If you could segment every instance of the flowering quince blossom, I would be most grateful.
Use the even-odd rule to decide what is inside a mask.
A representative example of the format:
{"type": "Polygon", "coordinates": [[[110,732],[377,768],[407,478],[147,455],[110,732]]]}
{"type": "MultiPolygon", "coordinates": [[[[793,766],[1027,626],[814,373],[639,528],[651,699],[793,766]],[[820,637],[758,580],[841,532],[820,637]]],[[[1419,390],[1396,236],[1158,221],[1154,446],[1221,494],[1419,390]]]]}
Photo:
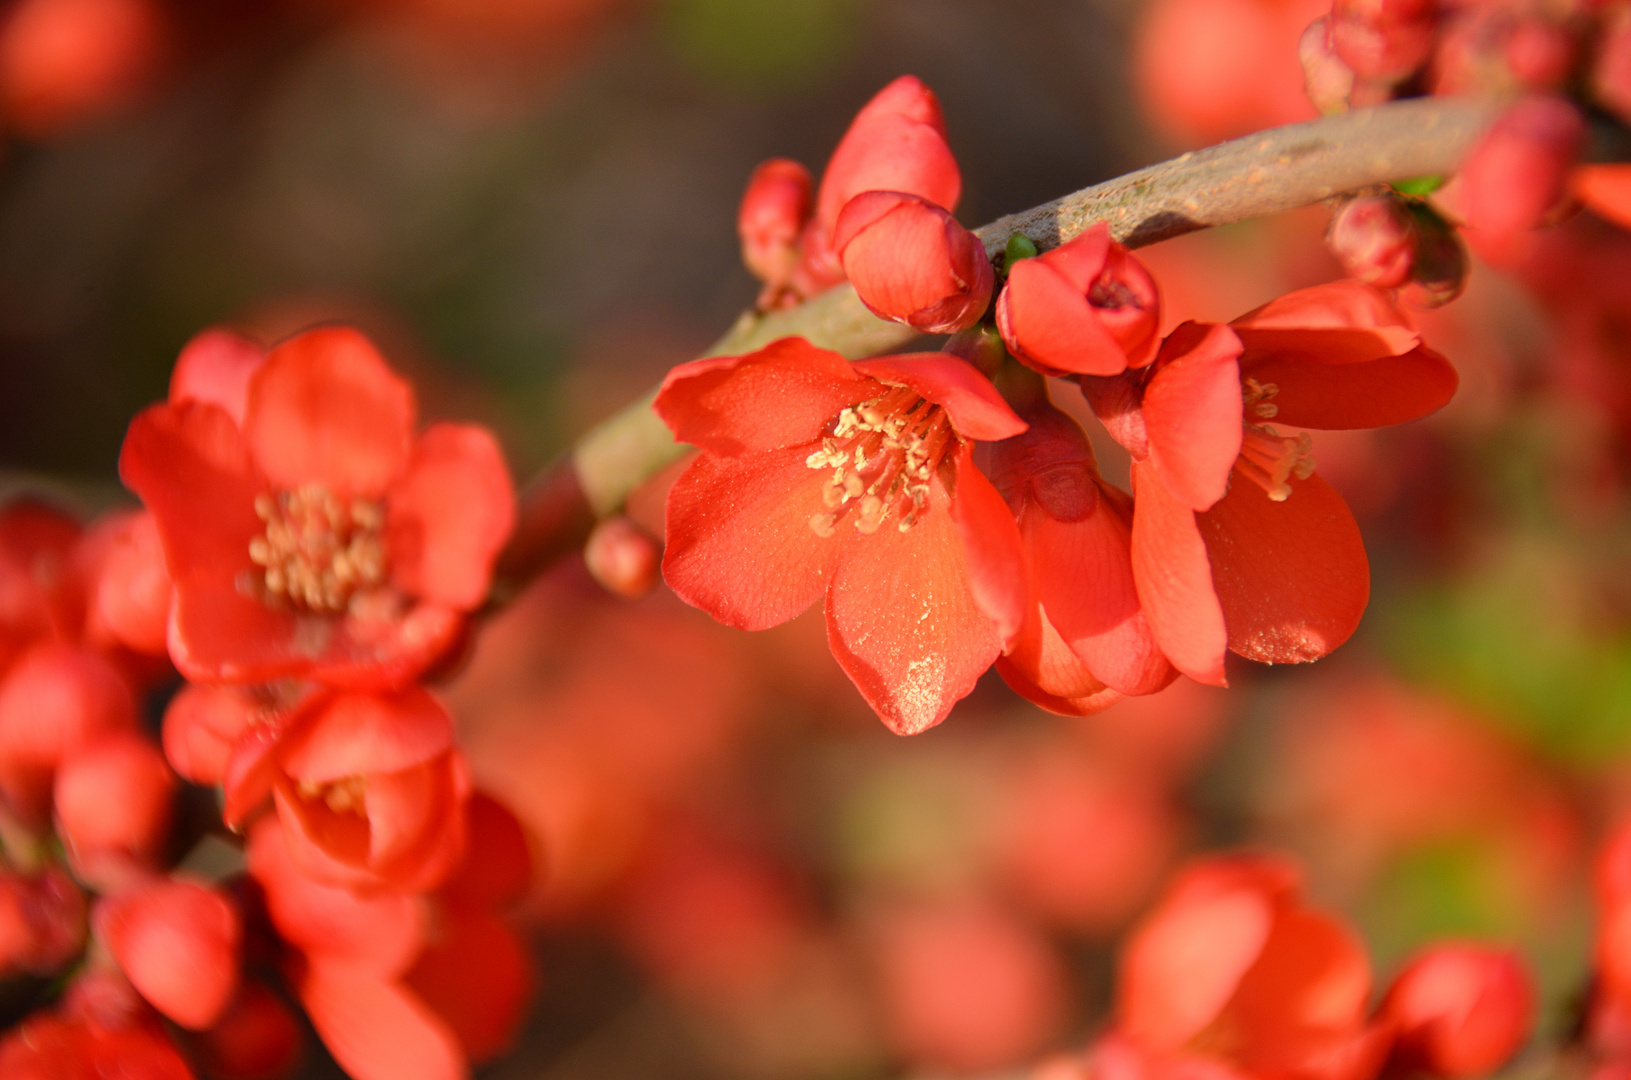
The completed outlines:
{"type": "Polygon", "coordinates": [[[747,265],[766,284],[758,302],[761,309],[790,306],[846,280],[834,238],[840,214],[852,199],[864,192],[885,191],[914,196],[947,211],[954,209],[961,193],[960,171],[946,141],[943,117],[936,96],[914,76],[902,76],[885,87],[859,111],[828,163],[811,208],[808,196],[808,175],[799,164],[782,158],[767,162],[753,173],[739,213],[738,225],[747,265]]]}
{"type": "Polygon", "coordinates": [[[1271,419],[1304,428],[1349,429],[1393,425],[1429,415],[1450,400],[1458,381],[1447,360],[1422,345],[1419,332],[1383,292],[1352,280],[1291,292],[1223,327],[1186,323],[1169,335],[1151,367],[1112,378],[1082,378],[1083,389],[1107,429],[1133,456],[1132,558],[1139,597],[1158,644],[1176,668],[1198,681],[1224,686],[1224,650],[1269,663],[1310,661],[1328,653],[1352,635],[1369,597],[1369,569],[1361,537],[1345,502],[1315,471],[1309,435],[1282,436],[1266,423],[1271,419]]]}
{"type": "Polygon", "coordinates": [[[1108,226],[1100,223],[1074,239],[1038,256],[1014,262],[995,309],[995,321],[1012,356],[1046,375],[1086,374],[1115,375],[1130,367],[1144,367],[1154,359],[1159,345],[1160,307],[1157,286],[1146,268],[1121,244],[1110,238],[1108,226]]]}
{"type": "Polygon", "coordinates": [[[1017,519],[1025,555],[1030,599],[1021,633],[996,666],[1005,679],[1019,694],[1052,711],[1080,715],[1098,711],[1127,694],[1147,694],[1168,685],[1176,673],[1156,645],[1138,601],[1130,554],[1132,500],[1099,477],[1091,444],[1078,424],[1050,404],[1041,378],[1021,368],[1005,382],[1010,402],[1030,427],[1021,434],[989,446],[989,473],[1017,519]]]}
{"type": "Polygon", "coordinates": [[[173,662],[194,681],[246,683],[297,677],[350,686],[389,686],[423,671],[455,642],[465,614],[484,600],[493,560],[514,523],[513,489],[500,452],[490,433],[476,426],[439,423],[414,437],[414,394],[355,329],[331,327],[304,332],[275,347],[257,364],[220,339],[183,357],[169,402],[152,407],[133,420],[121,454],[121,477],[140,495],[156,519],[175,591],[168,638],[173,662]]]}
{"type": "Polygon", "coordinates": [[[794,337],[747,355],[694,361],[669,372],[654,407],[678,438],[702,450],[669,492],[664,577],[679,596],[729,625],[758,630],[785,622],[825,594],[829,644],[840,665],[887,725],[905,735],[939,724],[1024,623],[1025,589],[1018,529],[1002,498],[972,462],[972,440],[1007,439],[1026,427],[977,369],[949,353],[891,356],[855,363],[794,337]]]}
{"type": "Polygon", "coordinates": [[[983,243],[943,208],[915,195],[886,191],[869,191],[855,197],[842,209],[832,239],[846,273],[859,298],[874,313],[926,333],[953,333],[978,323],[988,308],[996,278],[983,243]]]}

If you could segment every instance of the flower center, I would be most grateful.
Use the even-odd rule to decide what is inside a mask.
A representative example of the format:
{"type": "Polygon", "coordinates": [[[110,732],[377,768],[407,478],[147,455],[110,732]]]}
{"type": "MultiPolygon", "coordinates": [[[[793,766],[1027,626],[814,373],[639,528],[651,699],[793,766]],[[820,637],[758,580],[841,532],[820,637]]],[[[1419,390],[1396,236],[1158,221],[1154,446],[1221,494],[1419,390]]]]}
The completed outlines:
{"type": "Polygon", "coordinates": [[[302,798],[309,801],[321,800],[334,813],[350,813],[366,818],[366,779],[358,774],[327,783],[320,783],[304,780],[298,782],[297,791],[302,798]]]}
{"type": "Polygon", "coordinates": [[[1278,394],[1279,387],[1273,383],[1259,383],[1256,379],[1248,377],[1242,383],[1244,409],[1249,414],[1265,420],[1274,418],[1278,412],[1278,406],[1272,403],[1272,399],[1278,394]]]}
{"type": "Polygon", "coordinates": [[[360,498],[344,500],[319,485],[305,485],[297,490],[257,496],[254,509],[265,525],[264,533],[249,542],[250,559],[262,569],[262,599],[272,607],[287,605],[301,610],[329,614],[346,611],[355,595],[385,583],[387,563],[383,531],[385,515],[380,503],[360,498]]]}
{"type": "Polygon", "coordinates": [[[810,469],[833,469],[832,475],[823,487],[823,500],[829,511],[811,516],[810,527],[818,536],[831,537],[839,520],[854,509],[854,527],[863,534],[874,534],[892,515],[900,532],[909,531],[927,509],[931,480],[955,438],[945,411],[906,388],[896,387],[881,396],[842,410],[820,449],[807,457],[806,464],[810,469]]]}
{"type": "Polygon", "coordinates": [[[1272,501],[1285,501],[1292,493],[1288,478],[1307,479],[1316,468],[1312,453],[1312,439],[1306,431],[1294,437],[1282,436],[1271,427],[1249,424],[1245,425],[1241,451],[1234,469],[1264,489],[1272,501]]]}

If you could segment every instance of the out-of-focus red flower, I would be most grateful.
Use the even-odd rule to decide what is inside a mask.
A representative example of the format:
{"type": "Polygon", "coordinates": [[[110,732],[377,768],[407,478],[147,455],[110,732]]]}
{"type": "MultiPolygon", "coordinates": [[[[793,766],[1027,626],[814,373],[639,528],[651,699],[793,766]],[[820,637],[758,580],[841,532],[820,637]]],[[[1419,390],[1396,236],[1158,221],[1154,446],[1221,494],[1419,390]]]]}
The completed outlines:
{"type": "Polygon", "coordinates": [[[1203,145],[1269,127],[1310,118],[1316,114],[1305,96],[1303,73],[1298,61],[1297,42],[1308,22],[1330,11],[1325,0],[1161,0],[1144,8],[1136,40],[1136,73],[1142,103],[1156,123],[1173,137],[1189,145],[1203,145]]]}
{"type": "Polygon", "coordinates": [[[167,633],[172,590],[157,527],[150,513],[136,512],[112,515],[97,524],[93,532],[105,534],[103,549],[87,600],[86,641],[102,648],[114,643],[146,656],[167,657],[167,633]]]}
{"type": "Polygon", "coordinates": [[[1509,243],[1516,234],[1539,226],[1566,193],[1570,174],[1585,140],[1585,123],[1578,110],[1564,98],[1548,95],[1529,95],[1511,106],[1481,137],[1465,159],[1455,181],[1441,196],[1459,219],[1497,247],[1509,243]]]}
{"type": "Polygon", "coordinates": [[[996,304],[995,319],[1010,353],[1029,366],[1047,375],[1079,374],[1114,375],[1129,367],[1142,367],[1153,360],[1160,342],[1160,306],[1156,283],[1146,268],[1124,246],[1110,238],[1108,226],[1099,223],[1069,242],[1033,258],[1019,260],[1010,268],[1007,283],[996,304]]]}
{"type": "Polygon", "coordinates": [[[230,1005],[211,1027],[197,1034],[190,1042],[197,1059],[205,1074],[214,1080],[279,1080],[292,1074],[300,1062],[303,1046],[301,1028],[286,1004],[259,981],[245,979],[230,1005]]]}
{"type": "Polygon", "coordinates": [[[142,996],[175,1023],[195,1031],[212,1026],[231,1002],[238,985],[242,926],[238,911],[228,899],[214,890],[187,881],[156,879],[125,893],[101,900],[92,916],[97,934],[142,996]]]}
{"type": "Polygon", "coordinates": [[[759,302],[762,308],[774,307],[778,295],[790,280],[800,257],[799,240],[813,212],[813,182],[808,170],[798,161],[775,157],[760,164],[751,175],[738,212],[737,226],[744,265],[766,286],[759,302]]]}
{"type": "Polygon", "coordinates": [[[602,521],[595,526],[585,545],[584,560],[591,575],[611,592],[626,599],[636,599],[649,593],[659,581],[662,547],[656,539],[628,517],[618,515],[602,521]]]}
{"type": "Polygon", "coordinates": [[[1343,204],[1333,216],[1327,238],[1328,244],[1349,276],[1380,288],[1398,288],[1410,278],[1414,260],[1414,231],[1411,214],[1399,198],[1389,195],[1371,195],[1353,199],[1343,204]]]}
{"type": "Polygon", "coordinates": [[[242,428],[225,407],[195,396],[153,407],[132,422],[121,456],[121,477],[142,496],[157,521],[176,592],[169,641],[172,658],[187,677],[201,682],[261,682],[290,676],[368,687],[397,684],[436,661],[457,637],[464,614],[485,598],[493,559],[514,524],[513,491],[501,454],[491,435],[479,427],[439,423],[415,438],[413,391],[390,371],[368,340],[350,328],[309,330],[275,347],[249,377],[242,428]]]}
{"type": "Polygon", "coordinates": [[[524,828],[512,810],[484,791],[475,791],[466,806],[468,838],[463,861],[438,891],[443,903],[470,910],[498,911],[518,903],[528,893],[535,871],[533,854],[524,828]]]}
{"type": "Polygon", "coordinates": [[[86,1020],[38,1012],[0,1037],[0,1075],[10,1080],[95,1080],[110,1076],[127,1077],[131,1080],[193,1080],[193,1075],[182,1055],[161,1030],[144,1025],[110,1029],[86,1020]]]}
{"type": "Polygon", "coordinates": [[[830,644],[840,665],[886,724],[900,734],[918,733],[940,722],[1024,623],[1025,591],[1018,531],[1007,505],[971,461],[972,439],[1001,439],[1024,431],[1024,424],[973,366],[945,353],[887,357],[852,364],[839,355],[790,337],[746,356],[695,361],[670,372],[654,406],[678,437],[703,451],[670,491],[664,576],[677,594],[729,625],[758,630],[785,622],[825,594],[830,644]]]}
{"type": "Polygon", "coordinates": [[[971,1073],[1009,1067],[1031,1056],[1058,1031],[1066,1013],[1067,983],[1061,962],[1038,932],[999,908],[974,902],[908,907],[886,913],[878,920],[874,950],[888,1036],[898,1052],[920,1065],[971,1073]]]}
{"type": "Polygon", "coordinates": [[[150,862],[162,854],[169,828],[176,781],[157,746],[133,731],[111,732],[68,757],[56,774],[53,801],[57,830],[81,876],[105,859],[150,862]]]}
{"type": "Polygon", "coordinates": [[[1323,656],[1351,636],[1368,600],[1369,572],[1362,541],[1346,503],[1315,473],[1310,437],[1279,435],[1269,419],[1304,428],[1366,428],[1400,423],[1432,413],[1452,397],[1458,379],[1447,361],[1421,344],[1420,334],[1384,293],[1358,282],[1346,281],[1293,292],[1224,326],[1185,324],[1169,335],[1151,368],[1117,378],[1083,378],[1083,388],[1108,431],[1132,453],[1135,503],[1131,550],[1140,600],[1160,648],[1178,669],[1198,681],[1222,686],[1224,650],[1269,663],[1308,661],[1323,656]]]}
{"type": "Polygon", "coordinates": [[[954,333],[980,321],[989,306],[995,277],[983,243],[944,208],[916,195],[890,191],[867,191],[846,203],[835,225],[832,242],[846,274],[864,305],[881,317],[906,324],[925,333],[954,333]]]}
{"type": "Polygon", "coordinates": [[[1099,479],[1091,445],[1078,423],[1049,404],[1041,379],[1031,374],[1022,391],[1018,374],[1009,393],[1029,427],[1024,433],[991,446],[990,476],[1017,519],[1025,554],[1031,600],[1025,624],[997,668],[1020,694],[1051,711],[1083,716],[1108,706],[1122,694],[1149,694],[1170,682],[1175,672],[1157,647],[1139,605],[1130,554],[1132,508],[1125,494],[1099,479]]]}
{"type": "Polygon", "coordinates": [[[1303,70],[1305,91],[1309,100],[1321,113],[1328,114],[1339,112],[1347,108],[1355,87],[1355,73],[1337,54],[1331,32],[1331,16],[1325,15],[1308,24],[1298,42],[1298,54],[1303,70]]]}
{"type": "Polygon", "coordinates": [[[1441,1078],[1465,1078],[1493,1074],[1528,1040],[1533,1026],[1537,993],[1527,970],[1515,952],[1474,944],[1435,944],[1411,961],[1394,981],[1379,1008],[1379,1019],[1394,1026],[1393,1060],[1441,1078]]]}
{"type": "Polygon", "coordinates": [[[426,890],[440,884],[465,850],[464,808],[470,789],[467,768],[453,744],[453,723],[445,708],[420,686],[390,692],[319,694],[288,718],[285,732],[270,749],[256,744],[239,744],[238,760],[228,764],[226,819],[236,824],[271,791],[292,860],[305,872],[321,882],[358,889],[426,890]]]}
{"type": "Polygon", "coordinates": [[[31,136],[42,136],[127,103],[154,75],[165,41],[164,14],[152,0],[23,0],[11,8],[0,27],[0,96],[5,122],[31,136]]]}
{"type": "Polygon", "coordinates": [[[163,719],[162,742],[166,758],[179,775],[197,784],[211,786],[224,783],[241,743],[253,737],[264,748],[270,746],[286,725],[289,706],[265,699],[258,692],[236,688],[190,684],[182,688],[169,703],[163,719]]]}
{"type": "Polygon", "coordinates": [[[77,582],[70,568],[73,551],[82,534],[75,519],[39,501],[25,498],[9,502],[0,512],[0,672],[27,647],[47,635],[73,640],[80,626],[81,599],[76,590],[77,582]]]}
{"type": "Polygon", "coordinates": [[[1596,214],[1625,228],[1631,228],[1631,165],[1588,165],[1577,167],[1571,175],[1570,185],[1572,193],[1596,214]]]}
{"type": "Polygon", "coordinates": [[[1322,1080],[1361,1080],[1375,1075],[1388,1049],[1386,1029],[1368,1026],[1365,1015],[1371,983],[1370,962],[1352,932],[1338,920],[1303,906],[1296,868],[1276,857],[1240,855],[1200,860],[1178,876],[1159,905],[1136,927],[1122,954],[1118,981],[1116,1030],[1141,1048],[1157,1054],[1200,1054],[1250,1074],[1322,1080]]]}
{"type": "Polygon", "coordinates": [[[0,975],[21,971],[44,977],[55,973],[80,953],[84,946],[87,930],[87,904],[84,892],[71,876],[58,866],[49,865],[33,876],[9,873],[0,874],[0,975]]]}
{"type": "Polygon", "coordinates": [[[14,811],[29,821],[43,821],[49,818],[51,787],[55,773],[67,758],[104,734],[132,730],[136,720],[130,688],[109,661],[94,651],[48,640],[29,649],[0,680],[0,791],[14,811]]]}
{"type": "Polygon", "coordinates": [[[1391,85],[1408,77],[1426,62],[1433,50],[1439,10],[1433,0],[1334,0],[1330,33],[1336,53],[1360,79],[1383,85],[1391,85]]]}

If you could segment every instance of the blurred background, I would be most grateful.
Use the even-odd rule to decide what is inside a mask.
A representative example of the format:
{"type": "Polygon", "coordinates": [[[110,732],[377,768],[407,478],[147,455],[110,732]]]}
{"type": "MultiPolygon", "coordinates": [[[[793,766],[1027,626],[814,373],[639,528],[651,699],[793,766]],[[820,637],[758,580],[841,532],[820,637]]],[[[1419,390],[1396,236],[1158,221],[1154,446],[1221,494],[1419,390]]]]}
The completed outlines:
{"type": "MultiPolygon", "coordinates": [[[[1319,434],[1315,456],[1365,527],[1375,578],[1372,607],[1355,641],[1313,669],[1233,669],[1228,693],[1186,683],[1082,721],[1044,715],[991,678],[938,729],[906,741],[886,733],[830,660],[817,613],[757,636],[725,630],[662,591],[632,604],[603,594],[574,561],[493,620],[466,670],[446,686],[480,782],[515,808],[537,837],[547,867],[527,910],[542,982],[515,1052],[482,1074],[496,1078],[849,1078],[994,1072],[1081,1044],[1106,1018],[1117,938],[1186,854],[1235,845],[1283,847],[1303,858],[1315,897],[1358,921],[1383,979],[1429,936],[1473,935],[1521,945],[1544,983],[1543,1035],[1569,1026],[1591,934],[1585,870],[1593,844],[1631,799],[1631,535],[1624,478],[1631,423],[1631,260],[1623,236],[1582,215],[1494,267],[1480,263],[1462,300],[1422,317],[1429,341],[1459,365],[1463,392],[1444,413],[1402,430],[1319,434]]],[[[224,322],[268,342],[323,319],[357,323],[416,381],[423,414],[484,420],[499,432],[518,480],[719,335],[756,291],[736,252],[735,206],[751,167],[776,154],[820,167],[859,105],[897,74],[916,73],[939,94],[966,185],[959,216],[971,226],[1217,139],[1308,116],[1294,41],[1323,5],[1295,0],[251,0],[14,0],[0,27],[0,488],[44,488],[86,510],[124,502],[115,467],[126,423],[163,394],[177,349],[200,328],[224,322]]],[[[1337,277],[1316,209],[1183,239],[1143,253],[1163,287],[1168,322],[1231,318],[1285,290],[1337,277]]]]}

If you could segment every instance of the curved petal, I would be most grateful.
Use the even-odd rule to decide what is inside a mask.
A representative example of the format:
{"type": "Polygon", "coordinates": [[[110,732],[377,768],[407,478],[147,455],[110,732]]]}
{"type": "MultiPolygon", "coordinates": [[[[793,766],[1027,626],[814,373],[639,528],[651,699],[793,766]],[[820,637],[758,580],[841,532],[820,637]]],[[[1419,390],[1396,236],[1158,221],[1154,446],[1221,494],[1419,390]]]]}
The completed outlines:
{"type": "Polygon", "coordinates": [[[1284,502],[1272,502],[1260,486],[1237,476],[1225,498],[1209,511],[1196,516],[1212,566],[1212,577],[1228,629],[1228,647],[1243,657],[1269,663],[1307,662],[1323,657],[1349,638],[1360,621],[1369,597],[1369,563],[1358,527],[1341,496],[1315,473],[1305,480],[1291,480],[1292,494],[1284,502]]]}
{"type": "Polygon", "coordinates": [[[1406,353],[1421,344],[1421,335],[1408,316],[1385,291],[1352,279],[1343,280],[1294,291],[1239,317],[1230,324],[1240,337],[1247,358],[1271,355],[1286,359],[1311,359],[1325,364],[1362,362],[1406,353]]]}
{"type": "Polygon", "coordinates": [[[430,426],[416,442],[405,477],[390,493],[387,541],[393,581],[407,593],[464,611],[481,605],[489,586],[493,562],[514,526],[516,513],[514,488],[501,451],[490,432],[479,426],[442,423],[430,426]]]}
{"type": "Polygon", "coordinates": [[[988,308],[996,280],[983,243],[941,207],[904,193],[891,191],[865,191],[844,207],[836,226],[834,240],[844,271],[865,306],[880,317],[907,324],[927,334],[955,333],[978,322],[988,308]]]}
{"type": "Polygon", "coordinates": [[[355,1080],[462,1080],[469,1075],[468,1063],[452,1030],[419,997],[396,982],[344,967],[313,963],[299,984],[299,997],[321,1039],[342,1069],[355,1080]]]}
{"type": "Polygon", "coordinates": [[[1415,420],[1437,411],[1451,400],[1460,382],[1456,370],[1443,356],[1423,346],[1401,355],[1360,362],[1336,364],[1265,354],[1241,359],[1241,374],[1264,386],[1273,385],[1277,390],[1265,403],[1273,406],[1273,421],[1299,427],[1322,429],[1357,429],[1387,426],[1415,420]]]}
{"type": "Polygon", "coordinates": [[[1312,1071],[1326,1057],[1337,1054],[1363,1029],[1371,988],[1370,966],[1363,943],[1336,918],[1300,908],[1280,912],[1255,964],[1242,979],[1230,1007],[1231,1019],[1243,1042],[1241,1056],[1250,1071],[1271,1074],[1312,1071]]]}
{"type": "Polygon", "coordinates": [[[963,440],[958,448],[956,465],[957,485],[950,508],[969,561],[969,587],[977,605],[993,620],[1004,643],[1013,640],[1024,623],[1028,604],[1024,556],[1019,531],[1006,502],[972,460],[972,444],[963,440]]]}
{"type": "Polygon", "coordinates": [[[197,334],[184,346],[172,371],[169,392],[169,401],[197,400],[213,403],[226,410],[241,427],[244,419],[247,389],[250,378],[266,356],[266,349],[257,343],[224,328],[211,328],[197,334]]]}
{"type": "Polygon", "coordinates": [[[443,938],[426,949],[404,981],[452,1026],[469,1058],[478,1063],[493,1058],[508,1049],[524,1017],[536,978],[531,954],[522,939],[502,921],[487,912],[448,912],[443,915],[443,938]]]}
{"type": "Polygon", "coordinates": [[[943,485],[933,481],[927,513],[907,532],[887,527],[857,539],[845,552],[834,571],[826,606],[829,644],[837,661],[887,726],[898,734],[916,734],[941,722],[956,702],[967,695],[1001,650],[1001,638],[993,621],[980,609],[969,586],[968,558],[943,485]]]}
{"type": "Polygon", "coordinates": [[[1170,495],[1158,480],[1151,478],[1147,463],[1134,463],[1133,472],[1135,502],[1131,534],[1131,559],[1138,597],[1156,642],[1175,668],[1196,681],[1215,686],[1226,686],[1223,664],[1228,638],[1206,546],[1191,509],[1170,495]]]}
{"type": "Polygon", "coordinates": [[[413,686],[390,692],[337,694],[319,706],[306,723],[279,748],[279,764],[296,780],[317,784],[365,774],[395,772],[427,762],[448,750],[453,744],[453,724],[447,710],[423,687],[413,686]]]}
{"type": "Polygon", "coordinates": [[[305,484],[321,484],[339,496],[382,495],[401,474],[409,461],[416,408],[411,387],[391,371],[372,343],[354,328],[325,327],[300,333],[274,347],[250,380],[243,428],[257,466],[279,489],[294,490],[305,484]]]}
{"type": "Polygon", "coordinates": [[[1595,214],[1624,228],[1631,228],[1631,164],[1596,164],[1576,167],[1570,177],[1573,193],[1595,214]]]}
{"type": "Polygon", "coordinates": [[[1059,521],[1037,508],[1028,508],[1021,523],[1041,603],[1061,637],[1100,681],[1129,696],[1152,693],[1170,683],[1177,674],[1155,643],[1148,620],[1141,609],[1131,561],[1131,525],[1113,506],[1110,491],[1106,490],[1095,511],[1079,521],[1059,521]]]}
{"type": "Polygon", "coordinates": [[[945,409],[955,430],[964,437],[984,441],[1002,440],[1024,432],[1027,427],[991,383],[967,361],[948,353],[920,353],[888,356],[855,362],[853,366],[856,371],[882,382],[906,387],[945,409]]]}
{"type": "Polygon", "coordinates": [[[1067,374],[1115,375],[1127,368],[1128,358],[1120,344],[1097,317],[1085,296],[1085,285],[1080,290],[1057,268],[1035,257],[1015,264],[997,304],[996,322],[1009,349],[1017,359],[1048,375],[1067,374]]]}
{"type": "Polygon", "coordinates": [[[827,163],[818,192],[814,227],[827,239],[841,210],[856,195],[872,189],[913,193],[950,210],[955,209],[961,190],[960,172],[946,140],[941,108],[934,94],[914,76],[904,75],[891,82],[859,111],[827,163]]]}
{"type": "Polygon", "coordinates": [[[1242,440],[1242,397],[1239,366],[1240,344],[1228,326],[1186,323],[1168,337],[1156,362],[1157,370],[1144,392],[1142,407],[1149,447],[1149,461],[1159,479],[1177,500],[1193,510],[1203,510],[1222,497],[1242,440]]]}
{"type": "Polygon", "coordinates": [[[801,337],[782,338],[753,353],[735,357],[710,357],[679,365],[667,374],[652,406],[677,439],[718,455],[735,456],[745,452],[776,450],[818,439],[844,408],[880,394],[841,354],[812,345],[801,337]]]}
{"type": "Polygon", "coordinates": [[[999,656],[995,662],[995,668],[1006,684],[1017,694],[1046,711],[1057,715],[1083,717],[1094,715],[1105,710],[1125,697],[1121,693],[1101,684],[1097,691],[1074,697],[1064,697],[1050,694],[1028,678],[1008,656],[999,656]]]}
{"type": "Polygon", "coordinates": [[[162,723],[162,745],[171,767],[184,778],[198,784],[211,785],[221,782],[234,747],[246,732],[264,717],[266,711],[251,698],[231,688],[187,684],[173,697],[166,708],[162,723]]]}
{"type": "Polygon", "coordinates": [[[677,595],[726,624],[749,630],[779,625],[808,608],[825,589],[838,553],[852,540],[853,529],[841,520],[830,537],[817,536],[810,519],[829,511],[821,495],[830,473],[809,468],[804,461],[820,444],[808,443],[781,450],[735,458],[700,455],[671,488],[666,506],[664,578],[677,595]]]}

